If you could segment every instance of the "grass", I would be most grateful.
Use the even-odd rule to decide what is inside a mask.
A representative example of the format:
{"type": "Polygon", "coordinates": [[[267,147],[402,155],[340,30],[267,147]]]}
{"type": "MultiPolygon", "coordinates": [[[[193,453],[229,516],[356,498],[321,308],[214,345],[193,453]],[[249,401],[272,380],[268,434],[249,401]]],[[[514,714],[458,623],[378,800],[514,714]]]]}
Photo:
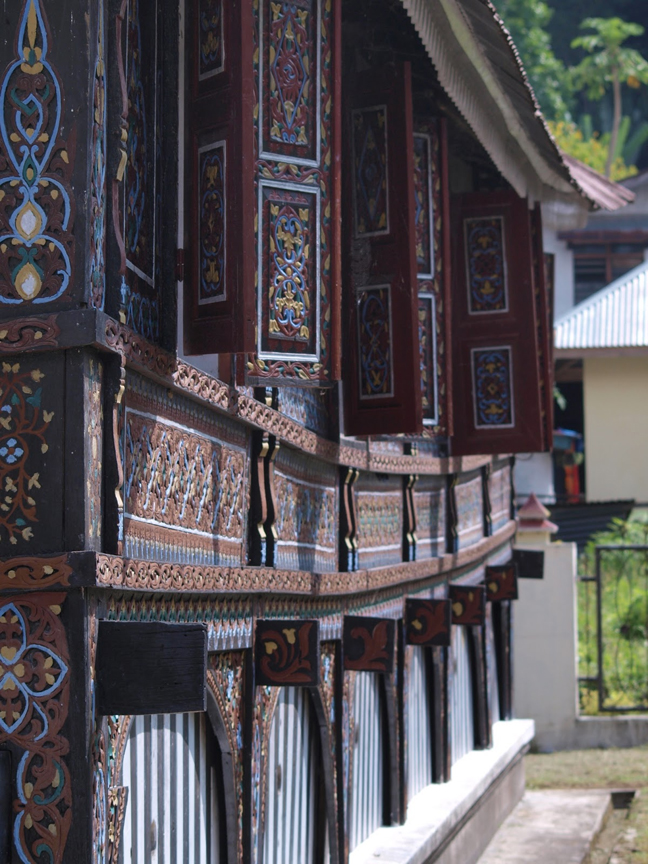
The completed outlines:
{"type": "Polygon", "coordinates": [[[573,751],[565,751],[548,754],[528,754],[525,759],[527,789],[608,788],[641,788],[648,787],[648,745],[642,747],[623,749],[612,748],[605,750],[600,749],[573,751]]]}
{"type": "Polygon", "coordinates": [[[638,790],[627,819],[618,822],[619,833],[612,843],[614,850],[609,860],[610,864],[648,864],[648,745],[642,747],[623,749],[568,751],[549,754],[529,754],[525,758],[527,788],[532,789],[608,788],[612,789],[629,788],[638,790]]]}

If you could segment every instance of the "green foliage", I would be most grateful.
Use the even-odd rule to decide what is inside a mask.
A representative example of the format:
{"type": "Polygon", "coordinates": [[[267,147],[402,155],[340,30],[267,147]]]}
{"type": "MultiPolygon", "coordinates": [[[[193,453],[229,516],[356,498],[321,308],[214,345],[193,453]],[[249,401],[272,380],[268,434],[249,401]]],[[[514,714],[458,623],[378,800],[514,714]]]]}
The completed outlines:
{"type": "MultiPolygon", "coordinates": [[[[597,132],[590,132],[587,138],[582,130],[573,123],[565,121],[549,121],[548,125],[559,147],[566,153],[578,159],[600,173],[604,173],[609,150],[610,132],[601,135],[597,132]]],[[[622,156],[618,156],[613,162],[610,176],[612,180],[621,180],[637,173],[636,166],[626,164],[622,156]]]]}
{"type": "Polygon", "coordinates": [[[623,158],[626,163],[631,164],[636,164],[644,144],[648,141],[648,121],[643,121],[632,133],[626,143],[623,152],[623,158]]]}
{"type": "Polygon", "coordinates": [[[547,29],[553,13],[545,0],[494,0],[499,12],[511,34],[520,54],[524,66],[541,108],[547,117],[558,119],[564,118],[569,112],[571,101],[571,91],[569,77],[566,67],[553,53],[551,39],[547,29]]]}
{"type": "Polygon", "coordinates": [[[622,46],[629,37],[642,35],[645,28],[641,25],[624,21],[617,17],[607,19],[599,18],[587,18],[580,24],[581,29],[589,29],[595,31],[573,39],[571,44],[573,48],[581,48],[588,53],[577,66],[572,67],[570,71],[575,88],[585,90],[589,98],[594,101],[600,100],[605,94],[608,85],[618,81],[636,89],[643,83],[648,83],[648,63],[637,50],[622,46]]]}
{"type": "MultiPolygon", "coordinates": [[[[604,694],[606,707],[620,708],[648,704],[648,512],[634,512],[629,520],[613,519],[607,530],[598,533],[591,538],[579,560],[580,575],[594,576],[596,571],[596,545],[614,547],[633,546],[646,547],[635,549],[614,548],[603,551],[600,559],[604,694]]],[[[596,677],[598,665],[596,596],[595,583],[582,581],[578,583],[579,675],[583,678],[596,677]]],[[[599,709],[595,686],[581,681],[580,693],[581,711],[585,713],[597,713],[599,709]]]]}

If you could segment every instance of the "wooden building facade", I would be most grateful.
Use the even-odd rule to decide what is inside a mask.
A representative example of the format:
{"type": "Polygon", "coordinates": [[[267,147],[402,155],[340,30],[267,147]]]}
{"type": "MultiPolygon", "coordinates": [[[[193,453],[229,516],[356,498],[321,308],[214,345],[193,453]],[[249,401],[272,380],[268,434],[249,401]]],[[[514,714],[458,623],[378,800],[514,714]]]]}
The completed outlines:
{"type": "Polygon", "coordinates": [[[126,864],[343,862],[377,827],[404,822],[409,800],[431,783],[449,781],[454,760],[491,743],[492,723],[512,717],[510,634],[514,590],[512,455],[550,447],[552,398],[549,312],[542,259],[541,204],[581,195],[545,129],[512,43],[486,0],[7,0],[0,39],[0,856],[15,864],[126,864]]]}

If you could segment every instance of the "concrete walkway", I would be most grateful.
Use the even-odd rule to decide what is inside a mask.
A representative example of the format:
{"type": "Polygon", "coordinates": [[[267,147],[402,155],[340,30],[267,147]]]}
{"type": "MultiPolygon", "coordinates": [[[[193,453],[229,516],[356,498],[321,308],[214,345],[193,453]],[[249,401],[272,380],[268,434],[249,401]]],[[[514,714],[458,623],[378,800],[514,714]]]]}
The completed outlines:
{"type": "Polygon", "coordinates": [[[611,808],[611,795],[604,791],[549,790],[545,791],[527,791],[520,802],[503,824],[480,859],[478,864],[583,864],[596,837],[603,827],[611,808]]]}

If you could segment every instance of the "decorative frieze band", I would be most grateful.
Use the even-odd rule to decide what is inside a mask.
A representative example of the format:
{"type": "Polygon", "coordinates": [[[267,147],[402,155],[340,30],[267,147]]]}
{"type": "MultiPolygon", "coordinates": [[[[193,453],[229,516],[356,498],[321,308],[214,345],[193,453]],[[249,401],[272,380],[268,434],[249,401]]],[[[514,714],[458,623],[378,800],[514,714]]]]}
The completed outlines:
{"type": "Polygon", "coordinates": [[[0,355],[75,347],[92,346],[121,354],[127,365],[152,375],[167,386],[200,400],[246,423],[277,437],[282,442],[328,462],[380,473],[434,475],[467,472],[493,462],[500,457],[482,456],[441,458],[422,455],[400,455],[380,452],[377,447],[332,442],[252,397],[204,373],[147,341],[133,331],[97,309],[18,319],[12,322],[6,333],[0,330],[0,355]]]}

